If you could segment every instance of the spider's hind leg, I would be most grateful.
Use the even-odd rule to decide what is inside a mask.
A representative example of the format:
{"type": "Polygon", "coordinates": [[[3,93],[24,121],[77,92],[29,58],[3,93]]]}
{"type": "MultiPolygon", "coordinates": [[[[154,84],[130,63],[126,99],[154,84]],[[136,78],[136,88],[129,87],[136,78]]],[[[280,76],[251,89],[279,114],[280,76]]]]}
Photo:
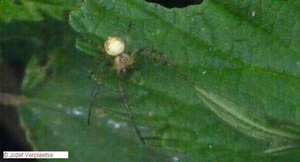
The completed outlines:
{"type": "Polygon", "coordinates": [[[137,125],[137,123],[136,123],[134,115],[132,113],[132,108],[130,107],[126,98],[125,95],[122,85],[122,80],[121,82],[122,77],[126,77],[124,75],[120,74],[118,80],[118,82],[119,90],[123,99],[124,105],[126,109],[131,121],[134,128],[140,139],[143,144],[145,144],[144,138],[142,137],[141,133],[138,128],[137,125]]]}

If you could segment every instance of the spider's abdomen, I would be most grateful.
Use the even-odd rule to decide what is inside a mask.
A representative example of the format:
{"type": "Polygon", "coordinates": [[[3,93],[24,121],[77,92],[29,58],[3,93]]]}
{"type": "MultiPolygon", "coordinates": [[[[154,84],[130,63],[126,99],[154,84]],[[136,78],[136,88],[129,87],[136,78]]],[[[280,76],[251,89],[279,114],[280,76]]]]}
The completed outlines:
{"type": "Polygon", "coordinates": [[[122,54],[124,52],[125,48],[125,44],[123,40],[121,38],[117,37],[110,37],[105,41],[104,45],[105,51],[106,51],[108,55],[112,56],[116,56],[122,54]]]}

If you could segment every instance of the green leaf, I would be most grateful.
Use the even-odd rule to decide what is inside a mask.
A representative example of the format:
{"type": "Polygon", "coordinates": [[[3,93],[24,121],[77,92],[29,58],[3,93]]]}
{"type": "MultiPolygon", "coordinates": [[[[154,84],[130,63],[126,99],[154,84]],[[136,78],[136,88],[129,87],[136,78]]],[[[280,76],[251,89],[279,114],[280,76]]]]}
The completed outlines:
{"type": "MultiPolygon", "coordinates": [[[[182,160],[191,161],[258,161],[274,161],[274,154],[278,161],[297,161],[299,157],[299,143],[300,103],[299,96],[300,88],[299,25],[299,11],[300,6],[297,2],[269,1],[228,1],[207,0],[202,4],[180,9],[167,9],[155,4],[136,0],[111,1],[99,0],[86,0],[80,9],[71,12],[70,23],[79,34],[76,46],[85,53],[81,56],[71,52],[60,62],[53,62],[62,68],[43,85],[37,86],[38,91],[31,95],[33,100],[24,112],[32,116],[25,118],[32,131],[36,127],[46,129],[32,135],[38,148],[66,149],[72,146],[69,152],[84,151],[85,159],[91,154],[96,155],[94,150],[101,147],[124,149],[129,146],[132,150],[130,161],[136,161],[140,156],[145,157],[146,151],[150,145],[176,151],[187,152],[185,156],[175,155],[182,160]],[[91,126],[86,126],[86,121],[89,103],[92,95],[94,82],[86,76],[88,70],[95,69],[95,75],[99,76],[107,66],[111,67],[110,60],[99,50],[108,36],[116,36],[127,39],[127,49],[129,53],[147,45],[153,52],[145,51],[137,58],[133,71],[127,71],[122,83],[126,98],[147,145],[143,147],[131,125],[131,120],[126,111],[117,83],[118,77],[115,71],[111,71],[104,78],[92,111],[91,126]],[[46,143],[50,139],[64,142],[57,144],[46,143]],[[36,139],[41,136],[48,136],[41,142],[36,139]],[[111,115],[117,116],[127,122],[122,122],[111,115]],[[112,127],[122,125],[117,129],[112,127]],[[109,136],[108,140],[102,136],[109,136]]],[[[106,157],[104,161],[108,161],[111,152],[108,148],[104,153],[94,158],[106,157]]],[[[147,160],[151,161],[156,158],[151,154],[147,160]]],[[[124,155],[119,155],[116,161],[120,161],[124,155]]]]}
{"type": "Polygon", "coordinates": [[[10,22],[13,20],[40,21],[44,20],[46,15],[47,16],[60,20],[64,20],[64,13],[65,11],[75,9],[80,4],[80,0],[65,1],[63,0],[52,0],[51,2],[44,0],[2,0],[0,3],[0,20],[6,23],[10,22]]]}

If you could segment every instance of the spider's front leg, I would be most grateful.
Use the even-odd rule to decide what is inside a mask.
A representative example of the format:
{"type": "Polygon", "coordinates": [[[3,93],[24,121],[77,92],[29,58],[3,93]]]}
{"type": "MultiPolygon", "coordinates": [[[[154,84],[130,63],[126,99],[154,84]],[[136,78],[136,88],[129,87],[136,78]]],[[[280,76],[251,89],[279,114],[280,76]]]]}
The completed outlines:
{"type": "Polygon", "coordinates": [[[130,57],[132,57],[135,61],[139,54],[141,57],[141,53],[146,52],[148,53],[144,55],[143,56],[143,57],[156,63],[156,64],[160,64],[169,66],[174,68],[176,67],[170,60],[166,55],[158,51],[153,49],[146,46],[141,48],[140,48],[134,52],[132,53],[130,57]]]}
{"type": "Polygon", "coordinates": [[[178,68],[171,60],[167,55],[163,54],[163,53],[156,50],[152,49],[148,47],[142,47],[134,52],[130,57],[134,58],[135,61],[138,55],[143,57],[144,58],[153,62],[157,65],[163,65],[168,67],[173,70],[174,70],[187,80],[190,83],[194,86],[196,86],[196,84],[191,77],[178,68]],[[147,54],[143,55],[140,54],[144,52],[147,52],[147,54]]]}

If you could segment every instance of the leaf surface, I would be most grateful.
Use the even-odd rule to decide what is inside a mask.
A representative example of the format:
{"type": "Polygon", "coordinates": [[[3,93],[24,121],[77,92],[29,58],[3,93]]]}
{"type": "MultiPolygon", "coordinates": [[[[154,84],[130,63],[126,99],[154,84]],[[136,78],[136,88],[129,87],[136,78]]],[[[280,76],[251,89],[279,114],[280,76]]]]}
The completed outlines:
{"type": "MultiPolygon", "coordinates": [[[[237,161],[271,161],[275,160],[268,153],[281,155],[278,160],[298,161],[299,145],[300,102],[299,98],[300,86],[299,82],[300,70],[299,43],[300,39],[299,18],[299,6],[298,2],[270,1],[228,1],[208,0],[199,5],[191,6],[181,9],[167,9],[155,4],[136,0],[112,1],[86,0],[79,9],[72,12],[70,18],[70,24],[79,34],[76,45],[87,55],[78,58],[67,66],[58,77],[48,82],[44,92],[50,92],[39,96],[45,99],[51,96],[51,100],[62,104],[62,112],[69,113],[72,118],[67,123],[73,120],[76,111],[83,112],[78,118],[82,123],[75,123],[84,125],[93,88],[93,81],[86,78],[85,74],[88,69],[95,69],[97,77],[110,62],[99,49],[107,37],[116,36],[126,39],[127,50],[129,54],[138,49],[146,46],[152,49],[152,53],[145,51],[137,58],[133,71],[128,71],[122,83],[127,99],[137,123],[147,144],[176,151],[188,152],[188,156],[183,158],[189,161],[197,161],[200,157],[204,161],[212,160],[237,161]],[[92,59],[99,63],[93,63],[92,59]]],[[[131,126],[129,117],[124,106],[123,99],[119,91],[117,82],[118,76],[115,71],[110,71],[104,79],[94,106],[92,115],[93,131],[98,132],[102,123],[111,124],[110,116],[103,120],[103,116],[112,114],[127,121],[127,125],[131,126]]],[[[126,126],[126,131],[131,130],[130,139],[135,139],[136,144],[140,142],[133,129],[126,126]]],[[[78,135],[87,133],[89,128],[79,127],[70,130],[78,130],[78,135]]],[[[115,132],[121,139],[129,137],[122,131],[115,132]]],[[[140,155],[136,149],[133,154],[140,155]]],[[[91,143],[97,143],[95,138],[91,143]]]]}

